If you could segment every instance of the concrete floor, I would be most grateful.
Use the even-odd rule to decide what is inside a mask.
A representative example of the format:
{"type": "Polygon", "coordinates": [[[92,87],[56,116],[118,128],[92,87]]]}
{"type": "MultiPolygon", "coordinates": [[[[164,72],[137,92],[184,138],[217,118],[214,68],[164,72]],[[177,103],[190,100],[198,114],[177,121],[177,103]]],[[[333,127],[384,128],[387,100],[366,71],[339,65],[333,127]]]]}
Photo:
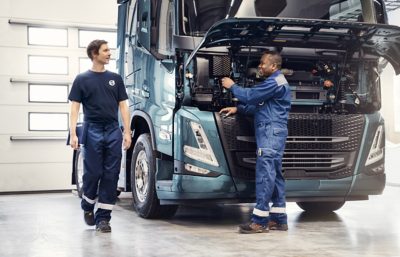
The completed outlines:
{"type": "Polygon", "coordinates": [[[400,256],[400,206],[398,198],[400,194],[400,176],[394,159],[400,155],[400,147],[394,146],[387,149],[387,171],[389,180],[383,195],[371,197],[369,201],[348,202],[338,211],[326,216],[310,215],[304,212],[293,203],[288,204],[289,232],[272,231],[268,234],[242,235],[237,233],[237,225],[247,220],[252,209],[252,204],[234,205],[222,205],[207,207],[182,207],[171,220],[145,220],[138,217],[132,207],[132,199],[130,193],[123,193],[113,212],[112,226],[113,232],[109,234],[101,234],[84,224],[78,197],[72,193],[35,194],[17,195],[0,195],[0,257],[20,257],[109,256],[117,257],[130,256],[166,256],[170,257],[211,256],[322,256],[326,257],[335,256],[400,256]]]}

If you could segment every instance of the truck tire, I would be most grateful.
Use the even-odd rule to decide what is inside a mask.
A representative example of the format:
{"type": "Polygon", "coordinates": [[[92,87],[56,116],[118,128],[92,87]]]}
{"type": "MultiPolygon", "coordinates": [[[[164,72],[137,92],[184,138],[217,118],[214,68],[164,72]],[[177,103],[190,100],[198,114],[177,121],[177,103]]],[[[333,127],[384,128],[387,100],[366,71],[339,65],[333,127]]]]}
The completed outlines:
{"type": "Polygon", "coordinates": [[[77,193],[80,198],[82,198],[83,191],[82,187],[83,183],[83,179],[84,167],[83,162],[84,158],[83,153],[81,148],[77,149],[75,155],[74,170],[75,180],[77,193]]]}
{"type": "Polygon", "coordinates": [[[139,216],[147,219],[166,218],[172,217],[176,213],[178,206],[176,205],[160,205],[160,202],[157,196],[155,184],[156,179],[155,160],[155,154],[151,142],[150,134],[146,133],[139,136],[134,147],[131,164],[131,186],[133,198],[133,205],[139,216]]]}
{"type": "Polygon", "coordinates": [[[299,207],[305,211],[309,212],[320,213],[332,212],[337,210],[341,208],[345,203],[345,201],[341,202],[296,202],[296,203],[299,207]]]}

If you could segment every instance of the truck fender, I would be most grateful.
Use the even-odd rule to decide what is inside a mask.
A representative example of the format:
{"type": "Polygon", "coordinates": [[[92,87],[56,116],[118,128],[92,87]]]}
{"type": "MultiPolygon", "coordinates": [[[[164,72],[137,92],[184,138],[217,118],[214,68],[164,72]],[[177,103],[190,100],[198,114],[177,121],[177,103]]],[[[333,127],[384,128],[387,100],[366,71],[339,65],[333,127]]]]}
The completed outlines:
{"type": "Polygon", "coordinates": [[[133,132],[132,139],[133,137],[132,143],[133,147],[136,141],[136,140],[140,135],[144,133],[149,132],[151,136],[151,140],[152,146],[154,150],[157,150],[155,139],[153,123],[149,115],[146,113],[140,110],[136,110],[132,112],[131,129],[133,132]],[[145,124],[142,124],[144,120],[145,124]]]}

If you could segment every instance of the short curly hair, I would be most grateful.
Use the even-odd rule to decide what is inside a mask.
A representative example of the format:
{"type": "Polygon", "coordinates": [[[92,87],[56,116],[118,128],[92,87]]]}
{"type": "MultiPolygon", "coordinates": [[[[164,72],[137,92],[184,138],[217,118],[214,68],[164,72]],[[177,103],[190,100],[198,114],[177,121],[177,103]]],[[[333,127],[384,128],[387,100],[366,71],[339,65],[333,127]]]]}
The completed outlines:
{"type": "Polygon", "coordinates": [[[282,58],[278,51],[268,50],[263,53],[263,57],[265,55],[269,56],[267,58],[269,59],[271,63],[275,63],[276,64],[278,69],[281,69],[282,62],[282,58]]]}
{"type": "Polygon", "coordinates": [[[108,42],[104,40],[102,40],[96,39],[89,43],[86,50],[87,50],[87,54],[90,59],[93,60],[93,54],[99,54],[99,50],[102,45],[104,44],[108,44],[108,42]]]}

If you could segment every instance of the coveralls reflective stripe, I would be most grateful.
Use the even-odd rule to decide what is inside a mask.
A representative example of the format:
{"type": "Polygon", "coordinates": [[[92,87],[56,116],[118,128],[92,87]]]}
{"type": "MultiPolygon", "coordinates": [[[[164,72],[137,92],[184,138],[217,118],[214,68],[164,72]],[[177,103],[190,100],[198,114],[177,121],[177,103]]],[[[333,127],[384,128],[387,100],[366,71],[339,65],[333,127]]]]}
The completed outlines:
{"type": "Polygon", "coordinates": [[[250,113],[254,114],[255,133],[257,148],[256,173],[256,204],[252,216],[252,221],[258,224],[266,225],[270,218],[279,223],[287,223],[285,193],[285,183],[282,171],[282,160],[287,134],[288,134],[287,127],[288,114],[290,110],[290,88],[283,74],[278,70],[271,75],[263,82],[252,88],[243,88],[236,85],[231,86],[231,90],[234,95],[241,102],[238,106],[238,112],[243,113],[250,113]],[[272,200],[272,207],[270,210],[269,203],[272,200]]]}
{"type": "Polygon", "coordinates": [[[117,198],[117,185],[119,176],[122,154],[122,132],[117,122],[111,123],[85,123],[83,139],[84,145],[84,163],[83,186],[83,195],[81,203],[83,211],[93,211],[97,199],[97,209],[95,215],[95,221],[97,225],[100,220],[105,220],[109,221],[111,218],[111,212],[117,198]]]}

